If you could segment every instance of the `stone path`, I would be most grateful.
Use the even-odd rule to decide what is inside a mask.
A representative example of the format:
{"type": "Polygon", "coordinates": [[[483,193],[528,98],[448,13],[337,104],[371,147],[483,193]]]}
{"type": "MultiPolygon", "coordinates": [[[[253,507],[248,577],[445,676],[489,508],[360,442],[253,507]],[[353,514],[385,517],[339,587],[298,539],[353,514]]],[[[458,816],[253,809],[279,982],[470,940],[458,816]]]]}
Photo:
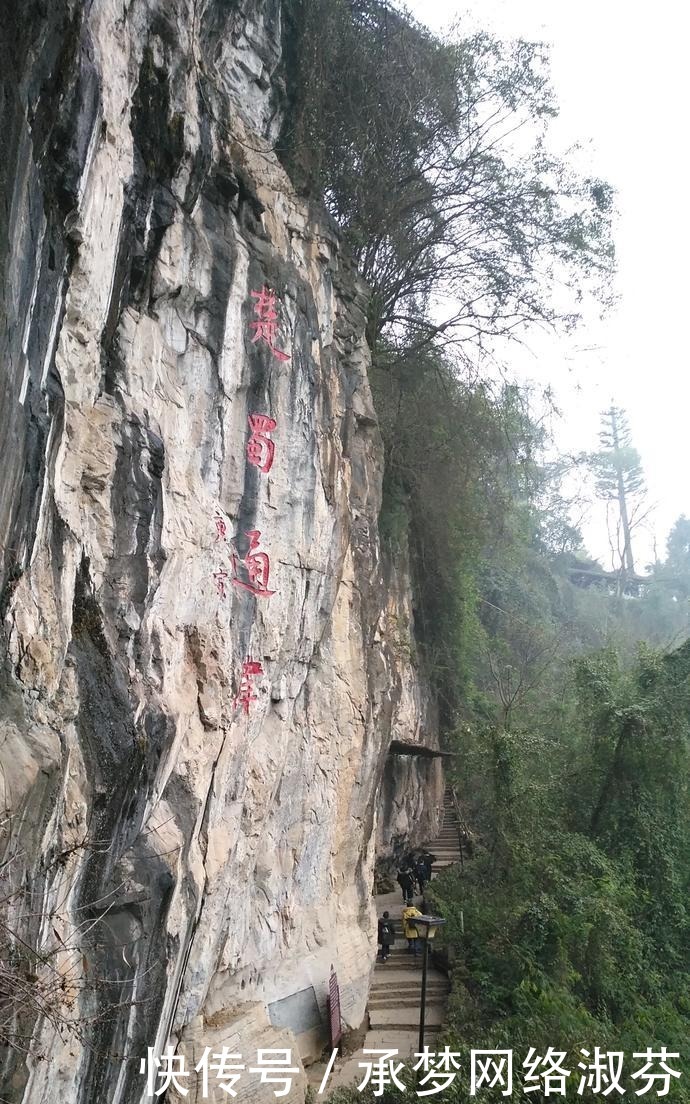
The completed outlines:
{"type": "MultiPolygon", "coordinates": [[[[369,1026],[362,1049],[397,1049],[401,1057],[408,1057],[417,1051],[421,996],[422,956],[415,958],[409,954],[402,931],[401,916],[403,905],[401,891],[376,895],[377,916],[381,917],[384,910],[388,910],[395,922],[396,940],[387,963],[376,962],[367,1010],[369,1026]]],[[[439,837],[425,846],[437,857],[432,869],[432,876],[460,859],[457,816],[450,794],[447,790],[444,799],[444,817],[439,837]]],[[[434,1037],[443,1024],[450,985],[446,975],[434,967],[430,957],[427,978],[425,1042],[433,1047],[434,1037]]],[[[329,1089],[362,1081],[365,1071],[359,1064],[366,1056],[358,1050],[329,1079],[329,1089]]],[[[325,1067],[319,1063],[318,1068],[311,1066],[309,1080],[318,1086],[325,1067]]],[[[419,907],[421,897],[417,896],[414,903],[419,907]]]]}

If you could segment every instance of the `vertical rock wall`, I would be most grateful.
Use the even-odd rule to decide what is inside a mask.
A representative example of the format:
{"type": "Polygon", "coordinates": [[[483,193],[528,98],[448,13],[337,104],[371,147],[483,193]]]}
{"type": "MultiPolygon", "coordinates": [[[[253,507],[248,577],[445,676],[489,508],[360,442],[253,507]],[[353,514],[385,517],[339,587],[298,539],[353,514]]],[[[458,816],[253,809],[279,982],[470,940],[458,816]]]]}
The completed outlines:
{"type": "MultiPolygon", "coordinates": [[[[329,967],[337,967],[344,1021],[354,1027],[362,1020],[375,945],[371,891],[379,788],[391,738],[434,742],[433,717],[413,660],[406,572],[383,568],[377,536],[383,454],[367,378],[363,288],[342,259],[333,227],[299,201],[270,149],[280,118],[274,76],[280,53],[280,6],[251,0],[57,0],[49,5],[16,5],[3,15],[6,86],[2,102],[4,212],[0,404],[3,666],[0,711],[4,878],[12,966],[44,1003],[37,1028],[34,996],[18,1001],[11,1030],[32,1043],[3,1049],[3,1096],[27,1104],[129,1104],[144,1097],[138,1060],[148,1047],[216,1045],[225,1028],[255,1039],[291,1040],[308,1059],[323,1045],[329,967]],[[248,416],[259,413],[275,419],[273,465],[264,473],[247,456],[248,416]],[[231,583],[252,578],[231,556],[246,557],[254,531],[271,564],[267,598],[231,583]],[[275,292],[278,329],[273,348],[255,332],[257,291],[275,292]],[[237,701],[246,657],[260,665],[247,713],[237,701]]],[[[419,836],[433,834],[442,784],[438,768],[423,802],[412,765],[405,776],[419,836]]]]}

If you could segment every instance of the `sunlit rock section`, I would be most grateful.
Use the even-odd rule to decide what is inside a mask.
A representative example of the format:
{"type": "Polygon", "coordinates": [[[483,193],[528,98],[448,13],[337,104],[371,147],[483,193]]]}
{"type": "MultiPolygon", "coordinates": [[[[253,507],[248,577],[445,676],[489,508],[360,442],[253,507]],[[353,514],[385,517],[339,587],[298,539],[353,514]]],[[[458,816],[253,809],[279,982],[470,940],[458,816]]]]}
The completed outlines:
{"type": "MultiPolygon", "coordinates": [[[[26,966],[43,1003],[19,1002],[13,1029],[24,1045],[5,1049],[3,1097],[26,1104],[131,1104],[146,1092],[139,1059],[169,1042],[188,1058],[238,1039],[249,1067],[259,1046],[293,1046],[307,1060],[326,1042],[328,978],[335,966],[346,1028],[362,1021],[375,948],[375,920],[371,893],[380,787],[391,739],[434,743],[433,713],[415,671],[407,571],[382,564],[377,534],[383,455],[367,377],[363,287],[343,262],[334,229],[297,199],[270,148],[279,120],[273,75],[279,59],[279,5],[208,0],[106,0],[96,5],[57,0],[45,9],[17,6],[6,69],[10,94],[2,101],[8,238],[1,240],[7,327],[2,336],[2,609],[6,660],[0,709],[6,898],[16,946],[41,950],[26,966]],[[251,442],[248,417],[259,414],[276,422],[251,442]]],[[[408,771],[395,821],[433,825],[440,793],[437,776],[425,799],[408,771]]]]}

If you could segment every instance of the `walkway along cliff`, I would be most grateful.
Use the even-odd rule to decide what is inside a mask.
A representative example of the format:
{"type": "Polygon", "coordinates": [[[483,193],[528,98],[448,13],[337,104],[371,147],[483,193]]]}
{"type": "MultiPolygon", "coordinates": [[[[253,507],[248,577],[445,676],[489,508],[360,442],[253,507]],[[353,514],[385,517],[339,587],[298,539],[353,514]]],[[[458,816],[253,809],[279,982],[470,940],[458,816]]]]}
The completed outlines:
{"type": "MultiPolygon", "coordinates": [[[[369,358],[364,335],[365,290],[342,257],[334,227],[299,200],[271,150],[281,117],[279,5],[219,0],[55,0],[51,5],[4,5],[3,32],[2,303],[0,406],[3,661],[0,706],[3,961],[10,981],[2,1018],[2,1097],[22,1104],[134,1104],[146,1092],[139,1059],[169,1042],[184,1055],[228,1043],[253,1062],[257,1046],[290,1047],[310,1061],[325,1044],[330,966],[337,968],[344,1026],[356,1028],[364,1017],[375,953],[374,852],[436,836],[443,793],[440,758],[410,754],[410,745],[437,748],[433,705],[411,657],[412,609],[406,565],[383,556],[377,530],[383,453],[367,377],[369,358]]],[[[301,1072],[290,1099],[303,1098],[301,1072]]]]}

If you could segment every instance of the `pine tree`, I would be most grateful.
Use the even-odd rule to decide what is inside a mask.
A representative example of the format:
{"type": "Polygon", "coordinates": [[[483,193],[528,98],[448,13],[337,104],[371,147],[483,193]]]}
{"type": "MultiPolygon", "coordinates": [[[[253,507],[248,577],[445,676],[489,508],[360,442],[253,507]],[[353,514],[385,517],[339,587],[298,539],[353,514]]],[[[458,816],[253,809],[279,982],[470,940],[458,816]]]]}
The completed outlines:
{"type": "Polygon", "coordinates": [[[632,543],[632,531],[636,522],[642,519],[635,517],[645,493],[645,487],[640,455],[632,445],[631,434],[624,411],[612,403],[610,408],[602,413],[602,426],[599,437],[602,448],[591,457],[597,495],[605,501],[617,503],[623,542],[622,551],[619,543],[621,584],[636,575],[632,543]]]}

